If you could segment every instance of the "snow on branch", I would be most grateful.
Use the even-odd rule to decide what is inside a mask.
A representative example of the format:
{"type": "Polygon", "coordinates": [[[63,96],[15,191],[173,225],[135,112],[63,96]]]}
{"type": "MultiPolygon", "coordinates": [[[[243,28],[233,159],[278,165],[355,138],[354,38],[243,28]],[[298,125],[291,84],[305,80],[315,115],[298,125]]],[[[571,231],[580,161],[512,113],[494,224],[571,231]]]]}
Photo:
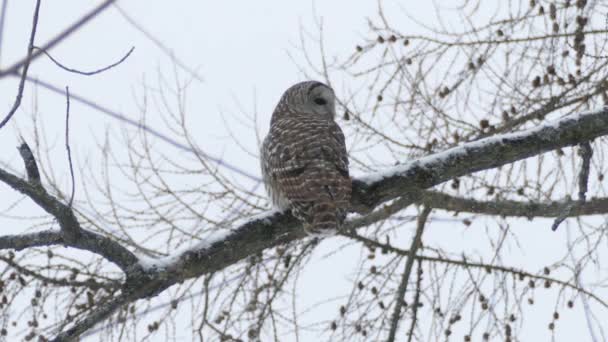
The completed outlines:
{"type": "MultiPolygon", "coordinates": [[[[56,340],[68,340],[74,338],[109,316],[121,307],[140,298],[153,296],[181,281],[224,269],[240,261],[274,247],[306,237],[302,227],[291,214],[272,212],[253,218],[220,236],[216,236],[188,250],[177,252],[167,258],[156,260],[138,258],[126,248],[110,238],[82,229],[69,206],[45,192],[41,185],[29,182],[0,169],[0,180],[29,197],[46,211],[57,219],[61,228],[59,236],[46,231],[31,242],[31,246],[60,243],[93,252],[117,264],[127,275],[120,294],[59,335],[56,340]]],[[[352,210],[362,215],[347,222],[346,229],[355,229],[383,219],[415,202],[422,200],[426,189],[454,178],[514,162],[555,149],[580,144],[608,134],[608,107],[597,111],[567,116],[554,122],[521,132],[498,135],[472,142],[438,153],[418,159],[385,171],[353,180],[352,210]],[[394,199],[390,209],[373,210],[380,205],[394,199]]],[[[26,240],[13,237],[0,237],[0,248],[27,248],[26,240]]]]}
{"type": "MultiPolygon", "coordinates": [[[[423,190],[457,177],[500,166],[559,148],[576,145],[608,134],[608,108],[596,111],[573,115],[530,129],[519,132],[499,135],[472,142],[395,167],[384,172],[353,180],[353,211],[368,213],[384,202],[399,198],[402,208],[421,199],[423,190]]],[[[173,266],[166,265],[165,271],[170,273],[168,277],[178,281],[219,270],[247,257],[284,243],[306,237],[298,222],[289,213],[277,213],[267,217],[253,219],[236,228],[223,239],[216,240],[200,249],[193,249],[182,253],[173,266]]],[[[346,228],[356,228],[371,223],[363,218],[349,221],[346,228]]]]}

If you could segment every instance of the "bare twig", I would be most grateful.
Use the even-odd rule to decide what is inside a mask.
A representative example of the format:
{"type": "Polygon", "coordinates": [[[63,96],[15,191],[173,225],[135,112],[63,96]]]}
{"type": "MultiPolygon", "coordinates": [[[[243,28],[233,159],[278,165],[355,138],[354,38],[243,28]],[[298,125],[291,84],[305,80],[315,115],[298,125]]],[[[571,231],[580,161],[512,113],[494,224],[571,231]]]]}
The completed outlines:
{"type": "Polygon", "coordinates": [[[96,324],[106,319],[124,305],[131,302],[136,299],[130,295],[123,292],[121,295],[102,304],[101,304],[95,309],[84,319],[74,324],[74,326],[67,330],[61,333],[51,340],[53,342],[63,342],[76,341],[81,334],[92,327],[96,324]]]}
{"type": "Polygon", "coordinates": [[[68,206],[71,208],[73,203],[73,201],[75,194],[75,179],[72,160],[71,151],[69,140],[69,127],[70,105],[70,94],[69,89],[66,85],[66,108],[65,131],[65,146],[66,148],[72,185],[70,198],[68,206]]]}
{"type": "MultiPolygon", "coordinates": [[[[124,62],[132,53],[136,47],[132,47],[121,59],[116,62],[102,68],[92,71],[82,71],[67,67],[58,61],[54,58],[46,51],[42,50],[45,55],[54,63],[59,67],[64,70],[70,72],[86,76],[90,76],[101,73],[108,70],[113,68],[124,62]]],[[[41,50],[41,48],[33,47],[38,50],[41,50]]]]}
{"type": "MultiPolygon", "coordinates": [[[[199,149],[195,149],[188,145],[179,142],[156,129],[131,119],[116,111],[114,111],[88,99],[73,93],[69,96],[74,100],[113,118],[121,121],[129,125],[136,127],[145,131],[151,135],[181,150],[199,155],[214,162],[223,167],[256,182],[260,182],[261,178],[248,171],[233,164],[227,162],[221,158],[217,157],[199,149]]],[[[26,81],[31,82],[55,93],[64,95],[64,90],[49,83],[43,81],[37,78],[32,78],[28,77],[26,81]]]]}
{"type": "Polygon", "coordinates": [[[395,305],[391,318],[391,324],[388,338],[387,339],[388,342],[395,342],[396,333],[400,319],[401,311],[403,305],[403,301],[409,280],[413,264],[418,250],[422,244],[422,236],[427,220],[432,208],[425,206],[419,215],[415,235],[411,244],[400,283],[394,299],[395,305]]]}
{"type": "Polygon", "coordinates": [[[29,43],[27,52],[27,56],[23,65],[23,70],[21,76],[15,101],[12,107],[8,113],[5,117],[0,123],[0,129],[5,126],[15,113],[20,106],[23,94],[25,82],[30,63],[32,59],[32,55],[35,37],[37,29],[38,21],[39,11],[41,0],[37,0],[33,18],[32,30],[31,30],[29,43]]]}
{"type": "MultiPolygon", "coordinates": [[[[61,42],[75,32],[81,27],[102,12],[116,0],[106,0],[98,6],[93,9],[63,31],[40,47],[41,48],[29,56],[0,71],[0,78],[14,73],[26,64],[28,64],[43,54],[43,51],[49,51],[56,45],[61,42]]],[[[32,43],[31,47],[33,47],[32,43]]]]}
{"type": "Polygon", "coordinates": [[[173,52],[164,44],[150,33],[142,26],[138,23],[122,9],[119,5],[115,4],[114,6],[127,22],[151,41],[163,52],[167,55],[181,68],[189,74],[195,79],[200,82],[204,82],[203,78],[194,70],[189,67],[175,56],[174,52],[173,52]]]}

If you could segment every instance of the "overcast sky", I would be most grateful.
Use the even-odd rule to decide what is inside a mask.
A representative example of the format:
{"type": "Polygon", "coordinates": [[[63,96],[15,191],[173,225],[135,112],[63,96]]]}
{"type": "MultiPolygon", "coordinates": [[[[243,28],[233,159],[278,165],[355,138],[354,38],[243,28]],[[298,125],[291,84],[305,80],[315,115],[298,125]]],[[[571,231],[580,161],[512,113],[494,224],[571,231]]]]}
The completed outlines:
{"type": "MultiPolygon", "coordinates": [[[[274,1],[118,1],[119,6],[172,52],[175,58],[202,77],[191,82],[186,100],[188,120],[192,126],[191,132],[200,132],[196,141],[204,150],[255,174],[260,175],[257,159],[234,145],[225,126],[227,120],[249,151],[257,152],[256,133],[252,128],[237,124],[235,118],[258,112],[258,128],[265,134],[272,111],[283,91],[292,84],[306,79],[300,67],[311,73],[301,50],[301,34],[303,30],[311,34],[305,38],[315,63],[320,64],[318,47],[313,40],[319,37],[317,22],[322,19],[324,31],[324,45],[328,56],[347,57],[367,34],[367,17],[376,17],[377,5],[374,1],[274,1]]],[[[93,70],[111,63],[123,56],[131,47],[135,47],[133,54],[117,68],[93,77],[74,75],[59,69],[46,58],[40,58],[30,67],[30,75],[61,88],[69,86],[71,91],[137,121],[141,114],[137,107],[144,86],[157,87],[159,82],[159,70],[171,82],[175,64],[168,55],[125,20],[116,8],[111,8],[51,51],[53,56],[70,67],[85,70],[93,70]]],[[[62,145],[65,97],[28,85],[23,103],[13,122],[0,132],[1,160],[21,171],[21,163],[16,148],[18,141],[17,126],[29,134],[30,118],[34,111],[51,138],[57,139],[56,148],[49,152],[59,170],[65,167],[65,152],[62,145]]],[[[302,310],[309,304],[343,294],[349,290],[351,276],[360,258],[357,248],[347,248],[328,258],[318,257],[305,272],[299,287],[302,310]]],[[[514,232],[520,235],[521,248],[512,245],[513,256],[508,264],[539,270],[562,253],[569,228],[564,224],[556,234],[549,231],[551,220],[512,220],[514,232]]],[[[72,106],[71,136],[75,158],[83,162],[88,155],[97,153],[95,144],[107,128],[118,136],[124,124],[75,101],[72,106]]],[[[426,238],[451,250],[477,251],[479,255],[491,255],[491,248],[483,232],[486,227],[497,227],[494,221],[478,220],[468,229],[446,215],[445,219],[432,222],[426,238]],[[470,234],[477,229],[479,234],[470,234]]],[[[1,48],[0,65],[4,67],[25,56],[34,1],[13,0],[8,2],[8,14],[1,48]]],[[[35,42],[42,44],[95,5],[99,1],[49,0],[42,2],[38,32],[35,42]]],[[[587,340],[589,334],[582,311],[577,309],[565,314],[558,325],[556,341],[587,340]]],[[[542,298],[537,301],[541,316],[528,311],[528,319],[538,320],[538,324],[529,325],[522,337],[524,341],[551,340],[547,326],[554,301],[543,302],[542,298]]],[[[0,81],[0,105],[9,109],[16,90],[16,79],[0,81]]],[[[410,12],[415,12],[418,20],[432,20],[433,12],[430,2],[418,2],[410,12]]],[[[327,305],[303,317],[312,321],[321,317],[335,318],[334,306],[327,305]]],[[[19,221],[7,220],[4,226],[3,232],[20,233],[19,221]]],[[[323,243],[322,249],[328,252],[345,242],[338,238],[323,243]]],[[[1,186],[0,208],[10,203],[8,187],[1,186]]],[[[385,6],[395,18],[400,15],[398,2],[387,2],[385,6]]],[[[150,124],[167,135],[172,135],[153,114],[150,124]]],[[[172,153],[185,153],[159,141],[154,147],[172,153]]],[[[404,19],[400,27],[416,32],[420,27],[404,19]]],[[[188,80],[188,72],[178,67],[179,78],[188,80]]],[[[316,341],[316,333],[304,334],[305,341],[316,341]]]]}

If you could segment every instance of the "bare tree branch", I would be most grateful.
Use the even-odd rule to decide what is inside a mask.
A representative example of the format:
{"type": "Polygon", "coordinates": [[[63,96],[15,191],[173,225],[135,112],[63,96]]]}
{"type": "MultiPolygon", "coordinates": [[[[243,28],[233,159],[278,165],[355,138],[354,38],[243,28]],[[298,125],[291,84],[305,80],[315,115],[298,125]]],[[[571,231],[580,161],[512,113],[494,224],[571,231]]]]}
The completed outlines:
{"type": "MultiPolygon", "coordinates": [[[[136,47],[132,47],[120,60],[109,65],[93,71],[82,71],[67,67],[58,61],[54,58],[46,51],[42,50],[45,55],[54,63],[59,67],[64,70],[69,72],[78,74],[86,76],[90,76],[101,73],[108,70],[113,68],[124,62],[132,53],[136,47]]],[[[41,50],[41,48],[33,47],[36,49],[41,50]]]]}
{"type": "MultiPolygon", "coordinates": [[[[27,64],[41,56],[45,51],[49,51],[56,45],[68,37],[75,32],[81,27],[101,13],[110,5],[117,0],[106,0],[98,6],[93,9],[63,31],[50,40],[39,48],[38,50],[27,57],[0,71],[0,78],[14,73],[27,64]]],[[[33,42],[30,47],[33,48],[33,42]]]]}
{"type": "Polygon", "coordinates": [[[59,334],[53,339],[50,341],[55,342],[64,342],[77,341],[81,334],[98,323],[106,319],[116,311],[126,304],[138,299],[134,296],[124,293],[99,305],[83,320],[77,323],[69,329],[59,334]]]}
{"type": "MultiPolygon", "coordinates": [[[[113,118],[123,122],[127,124],[144,130],[151,135],[183,151],[194,153],[212,161],[225,168],[254,181],[261,182],[261,178],[250,172],[239,167],[234,164],[229,163],[216,156],[214,156],[202,150],[179,142],[167,135],[149,126],[145,125],[138,121],[129,118],[119,112],[112,110],[82,96],[72,93],[70,97],[74,100],[113,118]]],[[[37,78],[32,78],[28,77],[26,81],[33,83],[58,94],[64,95],[64,90],[58,87],[37,78]]],[[[15,76],[15,74],[10,75],[15,76]]]]}
{"type": "MultiPolygon", "coordinates": [[[[33,22],[26,56],[27,56],[23,64],[23,69],[20,80],[16,97],[12,107],[8,113],[5,117],[0,123],[0,129],[5,126],[15,113],[20,106],[23,94],[25,82],[27,75],[28,70],[32,59],[32,55],[35,37],[37,29],[38,21],[39,11],[41,0],[37,0],[35,9],[33,17],[33,22]]],[[[16,72],[19,69],[15,69],[16,72]]]]}
{"type": "Polygon", "coordinates": [[[148,39],[156,45],[161,51],[167,55],[181,68],[194,78],[200,82],[204,82],[203,78],[194,70],[188,66],[175,56],[175,53],[162,42],[148,31],[119,6],[120,5],[115,4],[114,6],[127,22],[138,31],[144,35],[148,39]]]}
{"type": "MultiPolygon", "coordinates": [[[[19,192],[29,197],[43,209],[57,220],[61,229],[61,240],[63,245],[85,250],[101,255],[121,268],[124,272],[129,273],[133,267],[137,267],[138,260],[136,256],[118,243],[109,238],[87,230],[83,229],[76,218],[71,208],[62,203],[57,199],[46,192],[42,186],[29,183],[14,175],[0,168],[0,180],[19,192]]],[[[21,242],[15,237],[11,240],[4,240],[5,244],[9,241],[17,242],[17,247],[24,248],[25,243],[21,242]]],[[[57,237],[51,236],[48,232],[41,236],[53,241],[57,241],[57,237]]],[[[8,248],[12,248],[10,245],[4,245],[8,248]]]]}
{"type": "MultiPolygon", "coordinates": [[[[385,201],[397,198],[402,198],[410,203],[419,200],[423,189],[433,186],[462,175],[503,165],[554,149],[578,144],[608,133],[608,108],[599,111],[565,117],[556,122],[513,134],[507,134],[484,139],[470,143],[420,159],[404,166],[399,166],[382,174],[369,176],[363,179],[353,180],[353,204],[358,208],[368,212],[385,201]]],[[[156,295],[175,283],[191,278],[221,270],[252,255],[257,255],[263,251],[302,238],[306,236],[300,224],[288,213],[271,213],[273,214],[254,219],[234,229],[227,235],[212,241],[207,241],[204,246],[187,251],[177,257],[171,256],[171,262],[161,260],[143,273],[131,272],[125,284],[130,300],[156,295]]],[[[80,332],[98,322],[98,319],[88,318],[77,325],[80,332]]],[[[345,223],[345,229],[354,229],[368,224],[370,222],[356,221],[345,223]]],[[[122,304],[116,304],[106,308],[95,316],[106,317],[112,313],[107,310],[117,310],[122,304]]],[[[0,180],[6,179],[0,172],[0,180]]]]}
{"type": "Polygon", "coordinates": [[[395,294],[395,301],[394,299],[395,306],[391,318],[389,335],[387,339],[388,342],[394,342],[395,340],[397,330],[400,319],[403,302],[410,276],[413,264],[418,250],[422,245],[422,236],[426,223],[428,217],[431,212],[432,208],[425,206],[421,213],[419,214],[416,231],[410,247],[405,266],[399,286],[395,294]]]}
{"type": "Polygon", "coordinates": [[[21,250],[28,248],[55,245],[63,243],[63,238],[59,232],[51,230],[42,231],[34,233],[13,235],[8,235],[0,236],[0,250],[8,249],[21,250]]]}
{"type": "MultiPolygon", "coordinates": [[[[567,198],[557,201],[538,202],[530,201],[520,201],[499,199],[487,201],[482,201],[473,199],[458,197],[435,191],[423,191],[417,203],[433,206],[434,208],[449,211],[508,217],[524,217],[528,218],[539,217],[553,218],[562,215],[564,206],[568,202],[567,198]]],[[[587,215],[594,215],[608,213],[608,198],[595,198],[582,203],[575,203],[572,208],[567,214],[567,217],[575,217],[587,215]]]]}

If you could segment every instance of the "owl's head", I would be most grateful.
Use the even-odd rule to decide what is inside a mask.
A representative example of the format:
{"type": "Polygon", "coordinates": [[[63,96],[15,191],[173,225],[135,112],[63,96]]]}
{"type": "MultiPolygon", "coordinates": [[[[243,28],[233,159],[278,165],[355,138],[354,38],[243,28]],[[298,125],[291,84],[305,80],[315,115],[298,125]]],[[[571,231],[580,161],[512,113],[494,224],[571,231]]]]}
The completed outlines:
{"type": "Polygon", "coordinates": [[[316,81],[305,81],[294,85],[287,89],[281,98],[273,114],[273,121],[281,117],[285,117],[291,115],[315,115],[328,118],[333,120],[335,116],[335,96],[333,90],[328,86],[323,83],[316,81]]]}

